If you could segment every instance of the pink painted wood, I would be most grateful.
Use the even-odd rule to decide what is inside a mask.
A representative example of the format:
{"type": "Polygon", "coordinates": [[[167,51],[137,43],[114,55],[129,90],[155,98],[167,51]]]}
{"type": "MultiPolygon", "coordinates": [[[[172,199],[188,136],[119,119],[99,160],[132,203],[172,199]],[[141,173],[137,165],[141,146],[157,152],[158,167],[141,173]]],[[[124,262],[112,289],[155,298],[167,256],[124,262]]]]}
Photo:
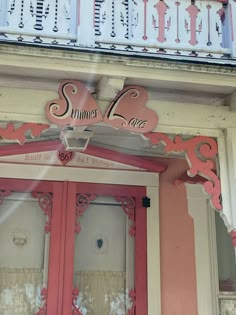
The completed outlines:
{"type": "Polygon", "coordinates": [[[72,160],[74,156],[74,152],[70,151],[66,151],[65,149],[60,149],[58,152],[57,157],[58,155],[58,158],[62,164],[62,165],[66,165],[67,164],[71,161],[72,161],[72,160]]]}
{"type": "Polygon", "coordinates": [[[44,131],[49,128],[49,125],[47,124],[26,123],[23,124],[19,127],[15,127],[13,123],[8,123],[6,128],[0,128],[0,137],[7,140],[14,140],[22,144],[26,141],[26,139],[25,132],[30,131],[32,136],[35,137],[39,137],[43,131],[44,131]]]}
{"type": "Polygon", "coordinates": [[[59,255],[57,256],[57,260],[59,256],[59,262],[58,260],[59,265],[58,282],[58,314],[64,314],[63,312],[64,302],[64,278],[66,270],[65,267],[65,262],[66,246],[70,246],[66,244],[66,222],[68,210],[67,203],[68,199],[67,198],[68,187],[67,182],[63,182],[65,183],[61,183],[61,191],[62,189],[61,196],[61,201],[60,205],[61,209],[61,225],[58,227],[60,235],[59,237],[60,241],[60,250],[59,255]]]}
{"type": "Polygon", "coordinates": [[[46,315],[57,314],[79,314],[79,310],[72,311],[73,301],[75,292],[73,285],[74,261],[75,225],[76,217],[76,193],[85,193],[108,196],[130,196],[136,200],[135,219],[136,230],[135,247],[135,259],[136,263],[135,270],[135,294],[136,298],[135,303],[136,315],[147,315],[147,264],[146,213],[146,209],[142,207],[141,199],[146,193],[146,189],[142,187],[115,185],[104,185],[81,183],[66,182],[62,183],[58,182],[37,181],[13,179],[0,179],[0,190],[8,191],[48,193],[52,193],[53,197],[50,230],[50,247],[48,273],[48,286],[44,290],[44,295],[45,303],[41,308],[40,312],[46,315]]]}
{"type": "Polygon", "coordinates": [[[147,245],[146,214],[146,209],[141,206],[141,197],[146,195],[146,189],[143,187],[127,186],[90,183],[74,183],[70,182],[68,185],[68,195],[66,227],[66,243],[64,273],[63,304],[63,314],[73,314],[72,307],[74,296],[73,280],[74,266],[74,252],[75,236],[76,214],[75,205],[77,193],[84,194],[89,194],[103,196],[131,196],[136,198],[136,217],[135,221],[136,227],[135,250],[135,289],[137,298],[136,301],[136,307],[135,315],[147,315],[147,245]]]}
{"type": "Polygon", "coordinates": [[[187,161],[189,165],[188,175],[192,177],[196,176],[198,174],[207,179],[207,180],[203,185],[205,192],[210,195],[211,201],[212,206],[217,210],[222,210],[222,206],[220,198],[221,196],[221,186],[219,177],[214,173],[215,163],[213,159],[217,156],[218,152],[217,142],[212,138],[204,136],[197,136],[185,141],[179,136],[175,136],[173,140],[167,135],[156,132],[144,135],[150,139],[151,143],[155,145],[163,142],[165,146],[164,151],[168,153],[171,152],[181,152],[185,153],[187,161]]]}
{"type": "MultiPolygon", "coordinates": [[[[62,214],[63,192],[63,187],[60,183],[56,182],[52,183],[54,188],[53,193],[53,197],[52,220],[51,224],[50,245],[49,261],[48,278],[48,292],[47,311],[47,315],[54,314],[62,314],[61,311],[62,296],[61,291],[62,291],[61,284],[62,263],[63,263],[63,242],[64,240],[61,231],[63,220],[62,214]]],[[[44,182],[41,183],[44,184],[44,182]]]]}
{"type": "Polygon", "coordinates": [[[52,213],[53,213],[51,220],[50,241],[49,266],[48,264],[48,286],[42,290],[44,304],[39,311],[39,314],[43,314],[47,315],[54,314],[61,314],[58,308],[58,299],[59,279],[60,263],[58,260],[60,250],[60,246],[61,214],[62,192],[62,186],[59,182],[35,181],[28,180],[10,179],[6,179],[2,178],[0,181],[0,190],[9,190],[13,192],[36,192],[52,193],[53,195],[52,213]]]}
{"type": "Polygon", "coordinates": [[[193,177],[188,176],[187,172],[183,173],[180,177],[177,178],[179,179],[175,179],[174,183],[177,185],[185,183],[194,184],[201,184],[203,185],[207,180],[207,179],[199,175],[197,175],[193,177]]]}
{"type": "MultiPolygon", "coordinates": [[[[198,42],[196,38],[197,26],[197,16],[199,12],[199,10],[196,6],[195,4],[191,4],[186,10],[189,14],[190,18],[190,36],[189,44],[193,45],[193,46],[197,44],[198,42]]],[[[187,28],[187,23],[186,26],[187,28]]]]}
{"type": "Polygon", "coordinates": [[[97,103],[88,90],[81,82],[74,80],[65,80],[60,83],[59,89],[59,94],[60,98],[48,102],[46,106],[46,114],[48,119],[55,124],[62,126],[70,125],[73,126],[84,126],[97,123],[102,121],[102,115],[97,103]]]}
{"type": "MultiPolygon", "coordinates": [[[[105,159],[116,162],[125,164],[136,167],[141,168],[147,171],[155,172],[160,173],[166,170],[167,165],[159,161],[143,157],[132,156],[130,155],[118,152],[107,149],[89,145],[83,153],[93,156],[105,159]]],[[[57,150],[59,152],[64,150],[64,146],[60,143],[62,142],[55,140],[57,141],[48,141],[37,143],[28,143],[23,146],[15,145],[10,145],[1,147],[0,156],[6,156],[22,154],[27,154],[39,152],[44,152],[53,151],[57,150]]]]}
{"type": "MultiPolygon", "coordinates": [[[[136,310],[135,315],[147,315],[147,304],[148,306],[147,299],[147,218],[145,208],[143,208],[141,204],[137,204],[136,207],[136,219],[135,217],[136,225],[135,251],[135,279],[136,301],[136,310]]],[[[146,195],[146,190],[144,187],[141,195],[140,193],[138,197],[146,195]]]]}
{"type": "Polygon", "coordinates": [[[156,8],[158,15],[158,35],[157,40],[162,43],[166,41],[165,34],[165,20],[166,12],[168,8],[168,6],[163,2],[165,1],[159,1],[154,7],[156,8]]]}
{"type": "Polygon", "coordinates": [[[143,40],[147,40],[148,39],[147,32],[147,4],[148,0],[143,0],[144,4],[144,27],[143,36],[143,40]]]}
{"type": "Polygon", "coordinates": [[[133,156],[115,151],[103,148],[96,147],[91,145],[90,144],[84,152],[85,154],[111,160],[112,161],[121,163],[141,168],[148,171],[154,172],[161,173],[166,170],[167,166],[167,165],[159,161],[151,159],[144,157],[139,157],[133,156]]]}
{"type": "Polygon", "coordinates": [[[157,126],[158,120],[157,114],[152,110],[146,107],[148,96],[147,91],[143,88],[139,86],[127,86],[119,93],[117,95],[108,108],[103,119],[105,123],[109,124],[116,128],[122,129],[137,133],[145,133],[153,130],[157,126]]]}

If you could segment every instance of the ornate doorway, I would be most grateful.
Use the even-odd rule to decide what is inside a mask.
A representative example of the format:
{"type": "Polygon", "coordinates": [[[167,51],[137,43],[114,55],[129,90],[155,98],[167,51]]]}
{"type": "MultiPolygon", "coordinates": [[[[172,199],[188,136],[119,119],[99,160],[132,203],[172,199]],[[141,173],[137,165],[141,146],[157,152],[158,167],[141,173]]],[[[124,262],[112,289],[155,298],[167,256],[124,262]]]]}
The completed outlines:
{"type": "Polygon", "coordinates": [[[131,314],[139,315],[147,314],[147,226],[146,209],[143,202],[146,191],[145,187],[83,183],[1,179],[0,183],[1,201],[0,231],[1,235],[0,242],[1,254],[0,263],[0,305],[1,313],[5,315],[62,314],[96,315],[131,314]]]}

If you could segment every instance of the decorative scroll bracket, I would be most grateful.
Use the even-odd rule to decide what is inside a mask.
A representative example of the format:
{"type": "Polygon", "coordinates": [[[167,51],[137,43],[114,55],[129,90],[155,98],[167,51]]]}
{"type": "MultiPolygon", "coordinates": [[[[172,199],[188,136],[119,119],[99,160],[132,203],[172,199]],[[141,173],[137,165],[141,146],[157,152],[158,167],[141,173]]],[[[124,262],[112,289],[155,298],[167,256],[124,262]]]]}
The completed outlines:
{"type": "Polygon", "coordinates": [[[203,185],[205,192],[210,195],[211,204],[214,209],[220,211],[222,210],[221,197],[221,189],[220,180],[213,170],[215,165],[213,159],[217,156],[218,152],[217,142],[212,138],[204,136],[197,136],[188,140],[184,141],[180,136],[176,136],[173,140],[168,136],[162,133],[154,132],[144,135],[149,139],[153,145],[157,145],[161,143],[165,145],[164,152],[168,153],[172,152],[185,153],[188,164],[190,168],[187,173],[191,177],[199,175],[206,179],[206,181],[203,185]],[[199,153],[200,157],[196,154],[199,153]]]}
{"type": "Polygon", "coordinates": [[[7,140],[14,140],[18,142],[19,144],[23,144],[26,140],[26,138],[25,133],[30,131],[32,137],[38,137],[40,136],[42,132],[49,128],[49,124],[40,124],[30,123],[26,123],[17,128],[12,123],[8,123],[6,128],[0,128],[0,137],[7,140]]]}
{"type": "Polygon", "coordinates": [[[129,297],[131,301],[132,306],[131,307],[128,311],[127,315],[133,315],[135,314],[136,302],[136,293],[134,289],[131,289],[129,292],[129,297]]]}
{"type": "Polygon", "coordinates": [[[83,214],[89,206],[91,202],[92,201],[96,199],[97,195],[93,194],[84,194],[78,193],[76,197],[76,215],[75,230],[77,234],[79,234],[81,230],[80,222],[79,224],[78,218],[82,216],[83,214]]]}
{"type": "Polygon", "coordinates": [[[32,195],[33,197],[38,199],[39,206],[40,206],[44,213],[47,217],[47,220],[45,226],[45,232],[48,233],[51,231],[51,226],[52,208],[52,194],[48,193],[32,192],[32,195]]]}
{"type": "Polygon", "coordinates": [[[135,203],[135,199],[132,197],[128,197],[116,196],[115,199],[116,201],[120,202],[123,210],[127,215],[129,220],[131,221],[131,225],[129,231],[130,236],[134,237],[135,235],[135,208],[136,204],[135,203]]]}
{"type": "Polygon", "coordinates": [[[72,297],[72,315],[83,315],[83,314],[77,306],[76,303],[76,301],[79,295],[79,290],[75,288],[74,290],[73,288],[72,297]]]}

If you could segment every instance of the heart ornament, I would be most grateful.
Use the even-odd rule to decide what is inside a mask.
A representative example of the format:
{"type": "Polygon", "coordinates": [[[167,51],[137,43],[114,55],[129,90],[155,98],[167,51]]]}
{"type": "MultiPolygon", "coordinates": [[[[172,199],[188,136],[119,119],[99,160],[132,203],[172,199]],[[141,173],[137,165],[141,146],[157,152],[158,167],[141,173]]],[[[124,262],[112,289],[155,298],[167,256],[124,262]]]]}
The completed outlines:
{"type": "Polygon", "coordinates": [[[74,80],[66,80],[62,81],[59,87],[59,94],[60,98],[48,102],[46,106],[46,114],[49,120],[55,124],[62,126],[70,125],[71,126],[84,126],[97,123],[103,120],[102,114],[98,106],[96,100],[92,96],[88,90],[85,85],[78,81],[74,80]]]}
{"type": "Polygon", "coordinates": [[[138,133],[146,133],[151,131],[156,128],[158,121],[158,117],[154,111],[146,107],[146,104],[148,100],[148,95],[145,89],[141,87],[137,86],[128,86],[120,92],[112,102],[108,108],[104,118],[104,122],[116,128],[123,129],[133,132],[138,133]]]}
{"type": "Polygon", "coordinates": [[[57,152],[57,156],[59,160],[64,166],[69,163],[69,162],[73,160],[74,156],[74,152],[71,151],[61,150],[57,152]]]}

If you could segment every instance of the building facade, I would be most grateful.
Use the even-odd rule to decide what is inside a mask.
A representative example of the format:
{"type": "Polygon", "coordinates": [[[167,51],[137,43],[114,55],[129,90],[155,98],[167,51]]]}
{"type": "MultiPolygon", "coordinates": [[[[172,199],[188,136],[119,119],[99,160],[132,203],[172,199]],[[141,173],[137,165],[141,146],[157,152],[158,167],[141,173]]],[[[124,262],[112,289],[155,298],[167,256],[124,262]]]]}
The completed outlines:
{"type": "Polygon", "coordinates": [[[6,315],[187,315],[218,315],[236,314],[236,274],[235,257],[236,237],[236,91],[236,56],[235,23],[236,3],[232,0],[225,1],[97,0],[36,0],[28,1],[0,0],[0,208],[0,313],[6,315]]]}

